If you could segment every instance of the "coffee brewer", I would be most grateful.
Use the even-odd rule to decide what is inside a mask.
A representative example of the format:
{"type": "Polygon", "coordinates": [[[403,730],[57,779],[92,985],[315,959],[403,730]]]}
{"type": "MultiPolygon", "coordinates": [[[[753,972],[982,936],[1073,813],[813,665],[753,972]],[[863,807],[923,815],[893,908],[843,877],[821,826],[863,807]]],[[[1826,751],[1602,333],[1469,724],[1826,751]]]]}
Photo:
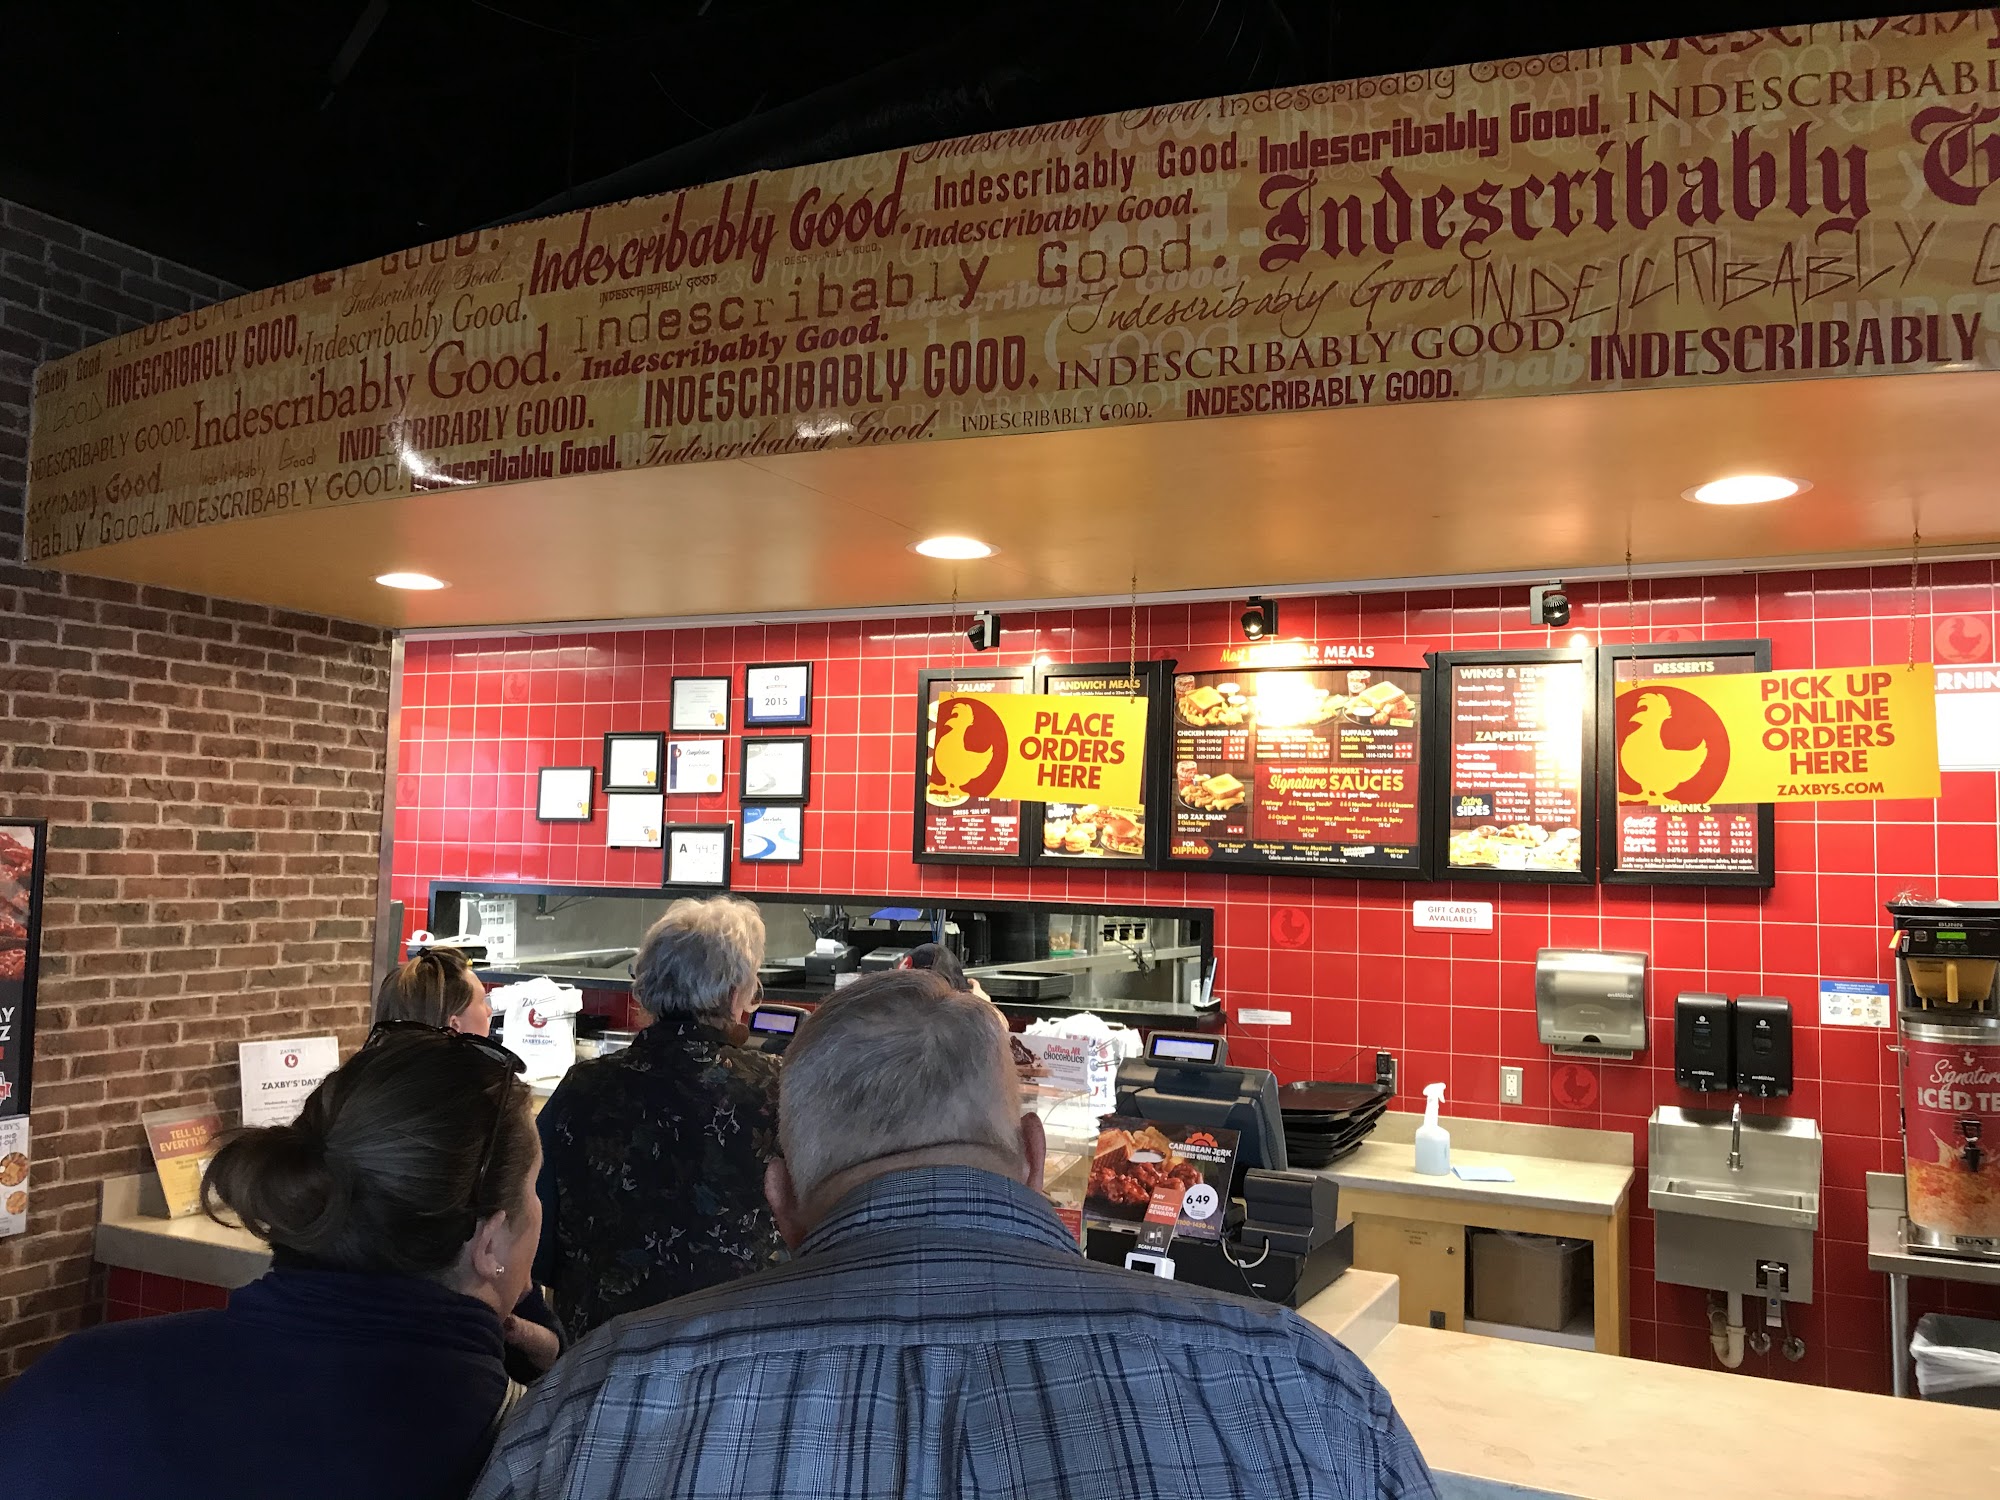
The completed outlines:
{"type": "Polygon", "coordinates": [[[2000,1260],[2000,903],[1936,904],[1898,902],[1888,905],[1895,924],[1896,981],[1909,1248],[1919,1252],[2000,1260]]]}

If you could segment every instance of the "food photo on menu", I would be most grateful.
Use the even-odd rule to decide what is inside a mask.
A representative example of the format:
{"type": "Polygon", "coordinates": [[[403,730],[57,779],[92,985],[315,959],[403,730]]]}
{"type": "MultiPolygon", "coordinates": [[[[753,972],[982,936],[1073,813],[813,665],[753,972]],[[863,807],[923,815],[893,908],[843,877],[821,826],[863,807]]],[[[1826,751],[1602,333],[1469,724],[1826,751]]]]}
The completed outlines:
{"type": "Polygon", "coordinates": [[[1556,875],[1580,873],[1583,865],[1584,775],[1586,668],[1577,661],[1452,663],[1449,667],[1448,867],[1556,875]]]}
{"type": "Polygon", "coordinates": [[[1246,669],[1187,673],[1175,677],[1173,854],[1176,859],[1213,859],[1233,863],[1414,870],[1422,864],[1420,774],[1422,671],[1414,668],[1340,665],[1314,669],[1246,669]]]}

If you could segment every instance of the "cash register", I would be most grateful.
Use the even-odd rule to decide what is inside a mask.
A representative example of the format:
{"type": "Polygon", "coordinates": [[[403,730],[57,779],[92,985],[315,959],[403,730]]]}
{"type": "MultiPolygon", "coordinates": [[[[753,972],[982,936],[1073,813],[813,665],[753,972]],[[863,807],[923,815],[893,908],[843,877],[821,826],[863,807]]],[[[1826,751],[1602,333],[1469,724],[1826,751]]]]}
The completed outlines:
{"type": "MultiPolygon", "coordinates": [[[[1232,1130],[1239,1141],[1221,1241],[1175,1239],[1170,1250],[1173,1279],[1298,1307],[1331,1283],[1352,1264],[1351,1230],[1337,1230],[1338,1187],[1318,1173],[1288,1170],[1277,1081],[1271,1070],[1230,1066],[1226,1038],[1218,1035],[1153,1032],[1143,1057],[1121,1063],[1116,1082],[1116,1114],[1158,1124],[1232,1130]]],[[[1157,1270],[1134,1252],[1140,1236],[1133,1230],[1095,1225],[1086,1229],[1086,1254],[1101,1262],[1157,1270]]]]}

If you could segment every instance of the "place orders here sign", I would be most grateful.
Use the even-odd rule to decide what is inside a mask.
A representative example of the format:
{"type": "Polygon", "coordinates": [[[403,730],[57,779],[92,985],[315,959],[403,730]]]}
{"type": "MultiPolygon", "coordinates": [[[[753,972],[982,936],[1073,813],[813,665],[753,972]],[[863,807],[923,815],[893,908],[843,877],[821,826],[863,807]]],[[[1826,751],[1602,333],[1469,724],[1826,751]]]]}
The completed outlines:
{"type": "Polygon", "coordinates": [[[119,337],[37,371],[25,560],[44,564],[137,536],[429,490],[713,460],[1188,418],[1512,395],[2000,366],[2000,36],[1992,9],[1633,44],[1218,98],[1004,131],[749,177],[461,236],[272,288],[119,337]]]}

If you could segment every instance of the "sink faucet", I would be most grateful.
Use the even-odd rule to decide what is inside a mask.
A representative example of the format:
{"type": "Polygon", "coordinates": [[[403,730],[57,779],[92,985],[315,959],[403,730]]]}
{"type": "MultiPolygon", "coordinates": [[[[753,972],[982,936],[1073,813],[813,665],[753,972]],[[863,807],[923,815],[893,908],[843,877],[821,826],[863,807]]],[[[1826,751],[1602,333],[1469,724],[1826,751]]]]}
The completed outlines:
{"type": "Polygon", "coordinates": [[[1731,1146],[1728,1165],[1731,1172],[1740,1172],[1743,1167],[1741,1140],[1742,1118],[1742,1109],[1740,1100],[1734,1104],[1731,1119],[1731,1146]]]}

